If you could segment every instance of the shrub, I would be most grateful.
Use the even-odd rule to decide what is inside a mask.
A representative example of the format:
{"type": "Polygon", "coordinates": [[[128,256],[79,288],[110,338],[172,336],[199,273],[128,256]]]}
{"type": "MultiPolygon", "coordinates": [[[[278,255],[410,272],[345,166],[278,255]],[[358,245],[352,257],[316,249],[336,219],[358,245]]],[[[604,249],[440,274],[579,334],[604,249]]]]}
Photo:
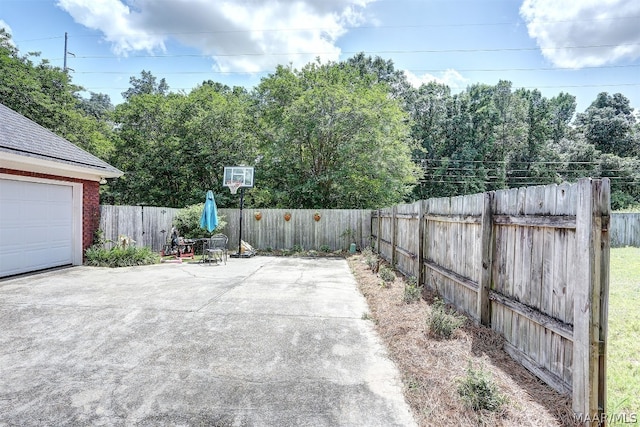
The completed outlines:
{"type": "Polygon", "coordinates": [[[374,273],[378,273],[379,269],[379,263],[380,263],[379,259],[377,255],[373,253],[372,249],[367,247],[362,250],[362,254],[366,263],[372,271],[374,273]]]}
{"type": "Polygon", "coordinates": [[[210,233],[207,230],[200,227],[200,221],[202,213],[204,209],[204,203],[201,203],[188,206],[178,211],[173,220],[173,225],[178,231],[180,236],[187,238],[209,237],[214,234],[221,232],[227,224],[224,216],[218,214],[218,224],[215,230],[210,233]]]}
{"type": "Polygon", "coordinates": [[[427,321],[430,333],[435,337],[449,339],[457,329],[464,325],[466,318],[454,311],[447,310],[446,306],[442,300],[436,298],[432,307],[431,313],[427,321]]]}
{"type": "Polygon", "coordinates": [[[474,369],[470,362],[466,376],[458,382],[458,393],[466,404],[475,411],[482,410],[497,411],[507,400],[505,396],[500,393],[497,386],[484,372],[481,367],[479,370],[474,369]]]}
{"type": "Polygon", "coordinates": [[[322,252],[325,253],[329,253],[331,250],[330,246],[325,244],[326,245],[321,245],[319,249],[321,253],[322,252]]]}
{"type": "Polygon", "coordinates": [[[299,253],[304,251],[304,250],[301,245],[295,244],[292,249],[293,252],[295,253],[299,253]]]}
{"type": "Polygon", "coordinates": [[[379,275],[380,277],[383,281],[383,285],[388,286],[388,283],[389,284],[395,280],[395,273],[389,268],[384,266],[379,268],[379,275]]]}
{"type": "Polygon", "coordinates": [[[421,296],[422,292],[422,286],[418,286],[417,279],[413,276],[411,276],[406,279],[404,290],[403,301],[406,303],[411,303],[419,300],[421,296]]]}
{"type": "Polygon", "coordinates": [[[86,260],[85,264],[90,266],[111,267],[119,267],[145,265],[154,264],[160,262],[160,257],[148,247],[137,247],[130,245],[126,247],[120,246],[116,246],[111,249],[107,249],[97,245],[93,245],[85,251],[86,260]]]}

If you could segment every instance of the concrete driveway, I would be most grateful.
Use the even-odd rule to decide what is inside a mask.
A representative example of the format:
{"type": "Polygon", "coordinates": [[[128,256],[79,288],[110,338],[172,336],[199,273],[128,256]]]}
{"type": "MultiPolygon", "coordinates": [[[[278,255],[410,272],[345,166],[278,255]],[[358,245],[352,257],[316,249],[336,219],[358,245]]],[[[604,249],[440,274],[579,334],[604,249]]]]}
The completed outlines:
{"type": "Polygon", "coordinates": [[[262,426],[415,426],[403,396],[399,375],[369,321],[361,319],[367,308],[345,260],[256,257],[248,259],[230,259],[227,265],[172,264],[116,269],[77,267],[0,281],[0,425],[154,425],[262,426]]]}

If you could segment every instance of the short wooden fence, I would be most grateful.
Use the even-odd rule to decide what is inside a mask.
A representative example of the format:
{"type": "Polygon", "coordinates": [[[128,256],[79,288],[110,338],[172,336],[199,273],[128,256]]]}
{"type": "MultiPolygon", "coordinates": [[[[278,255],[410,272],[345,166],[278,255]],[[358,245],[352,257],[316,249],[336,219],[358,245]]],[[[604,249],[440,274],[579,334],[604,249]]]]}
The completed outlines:
{"type": "Polygon", "coordinates": [[[372,239],[375,249],[385,258],[406,274],[415,276],[426,287],[436,291],[447,301],[480,323],[490,327],[503,335],[508,353],[549,385],[562,393],[572,393],[573,409],[578,414],[594,416],[603,413],[605,406],[605,380],[609,262],[609,181],[585,179],[573,185],[566,184],[504,190],[467,196],[432,199],[375,211],[372,215],[372,239]]]}

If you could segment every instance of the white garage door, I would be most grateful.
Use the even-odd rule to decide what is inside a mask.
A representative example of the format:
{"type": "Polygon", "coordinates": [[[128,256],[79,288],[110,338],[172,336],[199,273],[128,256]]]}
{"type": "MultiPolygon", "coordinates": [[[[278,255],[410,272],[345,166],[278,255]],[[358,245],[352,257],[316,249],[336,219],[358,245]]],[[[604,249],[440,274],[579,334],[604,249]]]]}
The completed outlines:
{"type": "Polygon", "coordinates": [[[69,185],[0,179],[0,277],[64,265],[72,264],[73,256],[73,187],[69,185]]]}

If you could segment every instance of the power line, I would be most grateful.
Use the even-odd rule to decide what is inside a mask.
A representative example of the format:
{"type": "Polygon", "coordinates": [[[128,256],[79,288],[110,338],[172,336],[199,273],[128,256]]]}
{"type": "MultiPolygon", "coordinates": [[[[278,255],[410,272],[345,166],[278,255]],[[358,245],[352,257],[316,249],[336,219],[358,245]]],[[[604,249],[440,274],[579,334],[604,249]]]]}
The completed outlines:
{"type": "MultiPolygon", "coordinates": [[[[630,46],[640,46],[640,43],[631,43],[627,44],[582,45],[569,46],[551,47],[530,47],[508,48],[476,48],[470,49],[466,48],[452,49],[426,49],[404,50],[390,50],[368,51],[364,52],[367,54],[409,54],[432,53],[469,53],[492,52],[517,52],[547,50],[592,49],[607,48],[614,48],[630,46]]],[[[286,56],[301,55],[307,56],[314,55],[316,56],[335,53],[331,51],[321,52],[315,52],[270,52],[272,53],[258,52],[228,53],[210,54],[149,54],[129,55],[128,58],[199,58],[222,57],[241,57],[245,56],[252,57],[286,56]]],[[[86,59],[114,59],[112,55],[107,56],[103,55],[82,55],[77,58],[86,59]]],[[[342,51],[341,54],[353,55],[364,51],[342,51]]]]}
{"type": "MultiPolygon", "coordinates": [[[[540,68],[501,68],[489,69],[485,68],[481,69],[455,69],[455,71],[462,72],[506,72],[521,71],[525,72],[532,71],[555,71],[574,70],[574,68],[566,67],[559,67],[555,68],[549,67],[542,67],[540,68]]],[[[221,74],[225,75],[242,74],[260,74],[273,72],[273,70],[264,70],[251,72],[245,71],[219,71],[210,70],[206,71],[176,71],[164,72],[163,75],[188,75],[211,74],[221,74]]],[[[640,68],[640,64],[629,64],[627,65],[609,65],[582,67],[581,70],[588,69],[613,69],[636,68],[640,68]]],[[[139,71],[82,71],[75,74],[97,74],[120,75],[129,75],[137,73],[139,71]]],[[[404,70],[415,73],[434,72],[445,72],[452,69],[410,69],[404,70]]]]}
{"type": "MultiPolygon", "coordinates": [[[[453,28],[476,27],[499,26],[508,26],[519,25],[520,22],[505,21],[503,22],[471,23],[435,23],[413,24],[379,25],[342,26],[341,29],[350,31],[361,30],[378,30],[399,29],[397,30],[428,28],[453,28]]],[[[198,31],[168,32],[147,32],[146,35],[157,36],[203,35],[204,34],[216,35],[221,34],[238,34],[260,32],[276,32],[321,31],[333,30],[333,27],[290,27],[286,28],[261,28],[241,29],[198,31]]],[[[604,22],[634,20],[640,20],[640,16],[627,16],[623,17],[616,17],[585,19],[542,21],[538,23],[549,24],[581,23],[596,22],[604,22]]],[[[62,38],[61,35],[34,39],[15,40],[16,43],[40,41],[52,40],[62,38]]],[[[70,36],[74,38],[102,38],[105,34],[81,34],[70,36]]],[[[115,33],[109,35],[113,37],[124,36],[130,35],[127,33],[115,33]]]]}

